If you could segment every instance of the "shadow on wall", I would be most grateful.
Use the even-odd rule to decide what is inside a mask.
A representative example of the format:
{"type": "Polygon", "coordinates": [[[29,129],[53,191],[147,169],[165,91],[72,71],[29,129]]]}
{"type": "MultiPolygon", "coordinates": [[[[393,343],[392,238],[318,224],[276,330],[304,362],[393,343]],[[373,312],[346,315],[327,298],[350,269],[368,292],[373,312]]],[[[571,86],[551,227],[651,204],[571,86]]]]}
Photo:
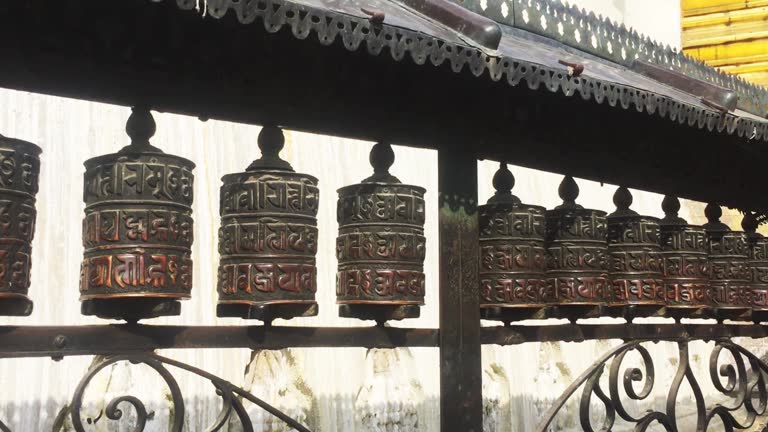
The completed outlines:
{"type": "Polygon", "coordinates": [[[626,15],[627,11],[627,0],[612,0],[613,5],[622,15],[626,15]]]}

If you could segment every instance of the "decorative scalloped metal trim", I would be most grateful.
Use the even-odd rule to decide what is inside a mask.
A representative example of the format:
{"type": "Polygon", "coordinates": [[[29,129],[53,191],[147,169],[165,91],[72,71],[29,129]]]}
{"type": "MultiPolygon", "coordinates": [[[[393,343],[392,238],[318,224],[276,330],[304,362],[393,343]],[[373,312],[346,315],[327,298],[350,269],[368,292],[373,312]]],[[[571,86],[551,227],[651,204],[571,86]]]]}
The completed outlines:
{"type": "MultiPolygon", "coordinates": [[[[374,26],[369,20],[300,4],[285,0],[207,0],[207,13],[216,18],[222,18],[231,9],[242,24],[250,24],[261,18],[266,32],[275,33],[287,25],[297,39],[303,40],[314,33],[322,45],[330,45],[339,40],[348,51],[357,51],[364,42],[369,55],[378,56],[387,48],[394,61],[402,61],[407,55],[419,66],[428,62],[437,67],[449,61],[453,71],[459,74],[465,67],[478,78],[486,73],[494,81],[505,79],[510,86],[518,86],[524,81],[530,89],[535,90],[542,86],[553,93],[560,92],[566,96],[580,95],[583,100],[593,100],[597,103],[654,114],[678,123],[714,132],[733,134],[752,140],[768,141],[768,123],[691,105],[656,93],[584,76],[570,77],[564,69],[556,69],[512,58],[491,56],[471,47],[455,44],[418,32],[386,25],[374,26]]],[[[181,9],[190,10],[196,8],[196,0],[175,0],[181,9]]]]}
{"type": "Polygon", "coordinates": [[[689,76],[734,90],[739,96],[738,108],[761,117],[768,115],[768,90],[734,75],[723,72],[707,65],[703,62],[676,50],[658,43],[646,36],[608,19],[572,5],[564,4],[556,0],[452,0],[473,11],[503,24],[520,28],[553,39],[570,46],[628,67],[634,59],[671,67],[689,76]]]}

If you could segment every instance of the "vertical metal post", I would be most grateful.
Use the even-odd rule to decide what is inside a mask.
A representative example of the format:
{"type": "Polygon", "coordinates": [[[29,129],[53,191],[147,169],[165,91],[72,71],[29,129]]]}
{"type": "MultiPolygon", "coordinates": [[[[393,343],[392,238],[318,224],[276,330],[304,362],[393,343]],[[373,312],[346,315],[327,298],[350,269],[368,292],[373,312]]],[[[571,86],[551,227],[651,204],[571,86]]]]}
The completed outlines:
{"type": "Polygon", "coordinates": [[[482,432],[482,379],[481,368],[478,261],[479,249],[477,203],[477,162],[474,154],[453,150],[440,151],[438,155],[440,276],[439,281],[440,313],[441,432],[482,432]]]}

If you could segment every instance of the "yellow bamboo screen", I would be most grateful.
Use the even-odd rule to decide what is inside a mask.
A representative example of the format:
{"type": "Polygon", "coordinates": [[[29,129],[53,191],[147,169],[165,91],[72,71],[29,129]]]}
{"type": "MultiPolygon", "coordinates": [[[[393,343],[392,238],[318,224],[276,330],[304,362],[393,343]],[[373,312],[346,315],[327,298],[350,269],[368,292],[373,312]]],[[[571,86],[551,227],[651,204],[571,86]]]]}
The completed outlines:
{"type": "Polygon", "coordinates": [[[681,0],[682,20],[682,44],[684,51],[688,54],[705,61],[709,65],[740,76],[756,84],[768,86],[768,0],[681,0]]]}

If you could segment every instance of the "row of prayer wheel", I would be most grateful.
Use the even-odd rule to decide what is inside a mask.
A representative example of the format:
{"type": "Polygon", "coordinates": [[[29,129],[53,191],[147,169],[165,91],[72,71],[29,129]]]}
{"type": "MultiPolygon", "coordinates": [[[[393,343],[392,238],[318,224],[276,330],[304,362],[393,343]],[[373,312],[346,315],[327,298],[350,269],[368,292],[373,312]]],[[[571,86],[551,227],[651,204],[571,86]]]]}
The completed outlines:
{"type": "Polygon", "coordinates": [[[542,207],[524,204],[511,193],[515,178],[503,163],[493,180],[497,192],[486,205],[479,207],[481,304],[483,318],[507,321],[535,318],[581,318],[603,316],[622,316],[628,319],[645,316],[694,317],[725,319],[754,319],[768,311],[768,240],[756,232],[758,224],[754,214],[747,213],[743,222],[744,232],[731,230],[719,220],[722,213],[718,206],[708,205],[705,211],[708,221],[704,226],[691,225],[678,216],[680,201],[668,195],[661,204],[666,216],[662,219],[640,215],[630,209],[632,197],[628,189],[619,187],[614,196],[615,211],[610,214],[598,210],[586,209],[576,203],[579,189],[572,177],[566,176],[559,189],[563,204],[548,212],[542,207]]]}
{"type": "MultiPolygon", "coordinates": [[[[81,313],[105,318],[129,321],[180,314],[180,300],[191,298],[192,285],[193,201],[194,163],[184,158],[167,154],[150,144],[156,125],[149,110],[134,109],[125,128],[132,142],[118,152],[85,161],[84,189],[85,213],[82,230],[84,253],[80,274],[81,313]]],[[[219,264],[217,286],[218,295],[217,316],[265,320],[317,315],[317,216],[319,201],[318,179],[294,171],[289,163],[278,157],[284,143],[283,131],[276,127],[264,127],[257,140],[263,156],[242,172],[223,176],[220,194],[219,264]]],[[[378,144],[371,151],[372,176],[355,185],[340,188],[338,203],[339,236],[337,242],[337,300],[342,316],[382,321],[419,316],[419,306],[424,304],[425,211],[424,188],[403,184],[388,171],[395,159],[390,145],[378,144]]],[[[31,143],[0,137],[0,225],[5,233],[0,249],[0,315],[27,316],[33,309],[29,298],[31,241],[34,231],[35,203],[40,165],[40,148],[31,143]]]]}
{"type": "MultiPolygon", "coordinates": [[[[563,204],[551,210],[523,203],[511,193],[515,179],[504,163],[492,180],[497,193],[479,210],[480,234],[480,301],[483,318],[506,321],[552,317],[575,319],[601,315],[697,317],[733,318],[768,310],[768,240],[756,233],[757,220],[749,213],[743,222],[746,233],[731,231],[719,221],[719,206],[707,207],[708,224],[702,227],[690,225],[677,216],[680,202],[668,196],[664,201],[665,219],[642,216],[631,210],[632,196],[626,188],[619,188],[613,198],[617,208],[611,215],[577,205],[578,185],[567,175],[559,189],[563,204]]],[[[180,314],[180,301],[190,297],[192,288],[193,198],[194,162],[165,153],[150,144],[156,126],[149,110],[134,109],[125,128],[132,142],[118,152],[85,161],[83,243],[85,249],[80,274],[80,296],[83,314],[129,321],[180,314]]],[[[217,316],[265,320],[317,315],[318,179],[295,171],[278,155],[284,144],[283,132],[277,127],[264,127],[257,140],[263,156],[242,172],[223,176],[220,194],[219,264],[217,316]]],[[[404,184],[388,172],[395,159],[390,145],[376,144],[369,155],[374,174],[360,183],[338,189],[338,217],[336,297],[341,316],[382,321],[419,317],[419,307],[424,304],[425,213],[424,188],[404,184]]],[[[41,148],[33,144],[0,136],[0,227],[4,234],[0,249],[0,315],[30,315],[33,305],[28,295],[41,148]]]]}

